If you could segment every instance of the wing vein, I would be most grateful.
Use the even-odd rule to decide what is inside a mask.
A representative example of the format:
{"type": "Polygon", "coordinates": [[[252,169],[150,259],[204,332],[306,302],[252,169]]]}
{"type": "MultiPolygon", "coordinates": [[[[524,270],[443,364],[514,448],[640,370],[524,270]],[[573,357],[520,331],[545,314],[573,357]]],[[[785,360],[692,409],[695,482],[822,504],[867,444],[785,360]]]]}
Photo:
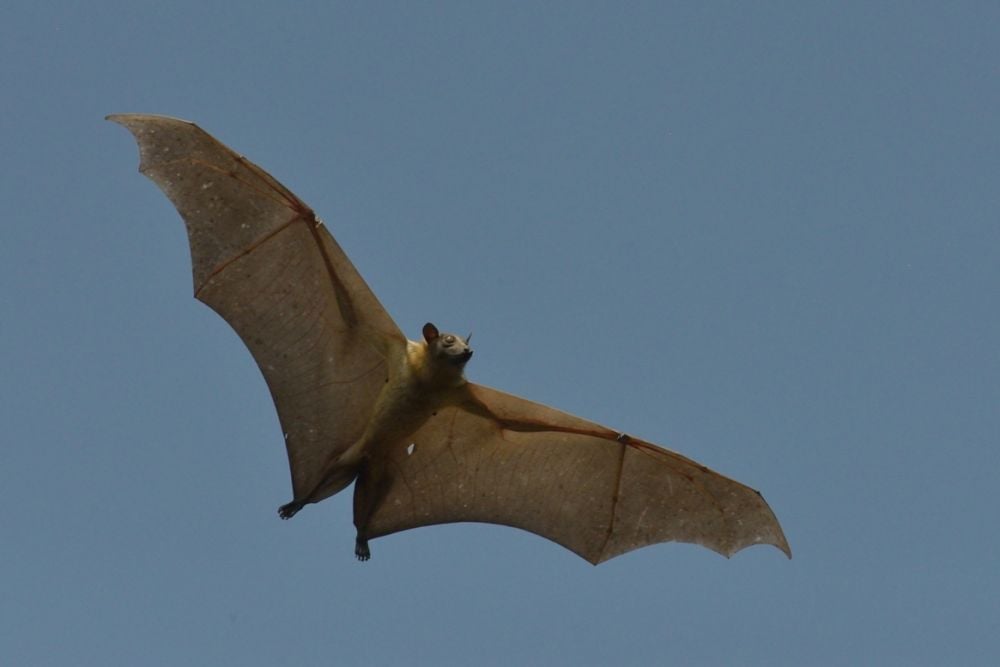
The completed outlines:
{"type": "Polygon", "coordinates": [[[303,218],[301,213],[296,213],[294,216],[280,225],[275,229],[249,245],[242,251],[219,264],[210,272],[204,282],[198,288],[195,292],[195,297],[200,299],[200,294],[213,278],[235,262],[251,253],[268,241],[283,231],[287,229],[295,222],[303,218]]]}
{"type": "Polygon", "coordinates": [[[337,272],[319,233],[319,229],[322,223],[313,216],[314,224],[309,225],[309,230],[321,254],[336,298],[338,307],[345,324],[352,328],[358,325],[359,319],[352,303],[347,289],[337,272]]]}
{"type": "Polygon", "coordinates": [[[621,452],[618,461],[618,469],[615,478],[610,514],[606,531],[605,536],[598,554],[597,562],[601,562],[607,547],[613,535],[619,501],[621,485],[624,468],[624,461],[626,453],[626,443],[620,443],[620,448],[621,452]]]}

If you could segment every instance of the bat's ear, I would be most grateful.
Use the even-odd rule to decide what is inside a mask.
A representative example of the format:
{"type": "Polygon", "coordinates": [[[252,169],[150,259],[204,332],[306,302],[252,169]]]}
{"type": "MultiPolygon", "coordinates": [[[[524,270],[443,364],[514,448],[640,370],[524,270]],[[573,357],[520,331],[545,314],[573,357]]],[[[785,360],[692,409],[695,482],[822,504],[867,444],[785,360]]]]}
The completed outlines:
{"type": "Polygon", "coordinates": [[[439,332],[437,328],[434,324],[428,322],[424,326],[422,330],[423,335],[426,342],[430,343],[439,337],[439,332]]]}

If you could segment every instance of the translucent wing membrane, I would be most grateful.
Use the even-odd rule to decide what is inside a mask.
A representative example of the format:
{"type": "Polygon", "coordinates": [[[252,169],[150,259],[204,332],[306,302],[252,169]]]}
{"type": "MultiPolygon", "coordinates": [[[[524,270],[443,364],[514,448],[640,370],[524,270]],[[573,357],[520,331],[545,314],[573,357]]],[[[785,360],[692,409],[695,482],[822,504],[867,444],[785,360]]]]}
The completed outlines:
{"type": "MultiPolygon", "coordinates": [[[[171,118],[143,115],[118,115],[109,117],[132,131],[140,148],[140,171],[157,184],[176,206],[188,229],[196,296],[222,316],[244,341],[263,373],[276,404],[288,452],[296,498],[320,485],[323,464],[353,444],[362,434],[386,375],[386,355],[405,346],[405,338],[330,234],[306,205],[260,168],[214,139],[194,124],[171,118]]],[[[313,501],[331,495],[350,482],[350,478],[313,496],[313,501]]]]}
{"type": "Polygon", "coordinates": [[[646,545],[670,541],[699,544],[727,556],[754,544],[772,544],[790,556],[790,548],[774,515],[759,493],[676,453],[616,433],[605,427],[512,395],[477,385],[468,385],[471,401],[440,409],[421,429],[386,452],[388,485],[385,498],[370,521],[371,537],[425,525],[465,521],[476,521],[517,527],[553,540],[595,564],[646,545]]]}

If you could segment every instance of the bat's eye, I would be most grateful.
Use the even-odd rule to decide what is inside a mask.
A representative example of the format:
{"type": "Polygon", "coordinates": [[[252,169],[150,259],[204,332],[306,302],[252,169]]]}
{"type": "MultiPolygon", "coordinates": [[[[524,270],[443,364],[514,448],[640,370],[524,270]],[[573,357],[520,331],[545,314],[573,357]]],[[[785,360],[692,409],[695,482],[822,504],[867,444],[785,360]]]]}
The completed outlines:
{"type": "Polygon", "coordinates": [[[451,335],[446,335],[443,340],[443,345],[446,346],[450,346],[454,344],[455,342],[455,336],[451,335]]]}

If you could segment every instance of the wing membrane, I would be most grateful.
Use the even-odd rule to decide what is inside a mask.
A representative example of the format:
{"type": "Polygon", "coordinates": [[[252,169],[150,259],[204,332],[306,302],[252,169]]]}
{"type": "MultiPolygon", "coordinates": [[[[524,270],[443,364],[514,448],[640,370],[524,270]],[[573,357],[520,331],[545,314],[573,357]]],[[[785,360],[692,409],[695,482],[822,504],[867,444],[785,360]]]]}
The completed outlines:
{"type": "Polygon", "coordinates": [[[440,410],[406,441],[397,443],[385,453],[387,459],[385,497],[370,520],[369,535],[375,537],[419,526],[464,521],[493,523],[521,528],[555,541],[595,564],[646,545],[669,541],[696,543],[728,556],[752,544],[771,544],[791,554],[779,524],[760,494],[683,456],[635,439],[623,437],[605,427],[512,395],[475,385],[467,386],[471,400],[460,401],[440,410]]]}
{"type": "Polygon", "coordinates": [[[159,116],[119,115],[108,117],[133,132],[140,149],[140,171],[156,183],[174,204],[187,226],[196,296],[222,316],[244,341],[262,371],[276,405],[288,452],[295,495],[317,501],[342,489],[349,479],[315,492],[326,462],[350,446],[361,435],[387,373],[387,356],[405,346],[405,338],[330,234],[309,207],[267,173],[189,122],[159,116]]]}

